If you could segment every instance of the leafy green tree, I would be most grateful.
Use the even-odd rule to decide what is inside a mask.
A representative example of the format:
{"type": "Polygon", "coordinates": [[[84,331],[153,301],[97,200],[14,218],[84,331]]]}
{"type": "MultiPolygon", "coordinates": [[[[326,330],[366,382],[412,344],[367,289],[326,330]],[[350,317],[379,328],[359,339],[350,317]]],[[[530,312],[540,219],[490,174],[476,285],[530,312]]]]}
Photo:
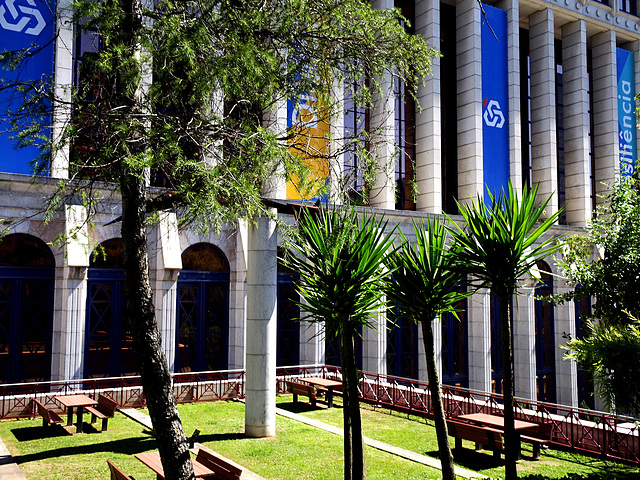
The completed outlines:
{"type": "Polygon", "coordinates": [[[358,390],[358,376],[355,347],[361,327],[372,326],[372,319],[377,316],[383,303],[383,282],[388,273],[384,266],[385,257],[394,251],[392,233],[385,233],[386,223],[364,215],[359,217],[355,209],[348,208],[343,210],[332,209],[328,211],[321,209],[316,214],[304,209],[298,216],[298,231],[292,239],[292,248],[299,256],[290,255],[283,259],[289,266],[300,273],[300,281],[297,288],[303,301],[300,306],[309,314],[303,320],[323,323],[326,338],[339,338],[344,400],[343,421],[344,425],[345,479],[356,480],[366,478],[366,469],[358,390]]]}
{"type": "Polygon", "coordinates": [[[432,321],[443,313],[451,312],[457,315],[456,306],[469,294],[461,293],[457,289],[462,279],[461,271],[455,268],[457,257],[449,251],[446,244],[448,235],[445,226],[436,218],[426,220],[426,224],[414,224],[416,243],[413,247],[403,235],[404,242],[398,251],[387,258],[387,264],[393,275],[386,285],[387,300],[394,306],[400,316],[408,318],[421,325],[426,356],[429,385],[434,413],[434,420],[438,443],[443,479],[456,480],[442,399],[440,380],[437,370],[432,321]]]}
{"type": "Polygon", "coordinates": [[[577,235],[566,239],[563,245],[563,258],[559,263],[565,274],[576,289],[567,295],[555,297],[559,301],[591,296],[596,300],[591,318],[585,320],[585,334],[580,338],[571,339],[566,346],[569,358],[575,359],[584,368],[593,371],[596,388],[612,410],[640,413],[640,385],[637,362],[630,362],[629,358],[637,358],[640,353],[640,335],[639,331],[640,299],[638,292],[640,284],[640,182],[637,175],[614,184],[604,202],[599,206],[593,220],[586,226],[586,235],[577,235]]]}
{"type": "MultiPolygon", "coordinates": [[[[306,172],[301,152],[308,156],[307,139],[274,129],[273,112],[287,100],[315,94],[319,100],[317,114],[326,120],[343,113],[331,92],[336,85],[356,85],[351,98],[366,106],[385,75],[394,75],[415,89],[429,69],[433,53],[420,36],[407,35],[396,10],[378,11],[357,0],[160,0],[153,2],[138,0],[78,0],[72,3],[74,24],[99,38],[100,50],[84,56],[79,72],[88,82],[51,88],[50,80],[2,82],[0,89],[18,89],[28,100],[15,114],[12,125],[24,144],[29,138],[47,136],[40,121],[46,107],[74,104],[63,137],[45,155],[57,155],[63,148],[70,148],[69,180],[62,180],[49,205],[52,214],[66,202],[83,202],[91,216],[96,213],[101,196],[113,199],[108,190],[120,192],[126,314],[132,332],[146,398],[167,480],[193,478],[187,443],[172,394],[170,373],[161,346],[150,286],[147,244],[147,224],[158,211],[172,209],[179,213],[181,223],[205,230],[265,213],[261,197],[268,181],[280,172],[306,172]],[[71,97],[54,98],[55,93],[72,91],[71,97]]],[[[31,55],[27,52],[2,52],[2,68],[16,68],[31,55]]],[[[327,161],[344,153],[337,148],[316,152],[316,160],[327,161]]],[[[343,144],[359,149],[356,139],[343,144]]]]}
{"type": "Polygon", "coordinates": [[[452,231],[460,268],[469,275],[471,282],[478,287],[487,287],[498,300],[500,316],[500,331],[503,372],[504,417],[506,458],[505,472],[507,480],[517,478],[517,451],[514,408],[514,378],[512,345],[511,341],[512,317],[509,305],[511,299],[520,289],[520,282],[525,275],[533,273],[537,262],[554,253],[559,248],[553,237],[545,235],[557,220],[561,210],[543,218],[548,199],[540,204],[536,203],[537,185],[530,190],[525,189],[520,200],[510,184],[507,193],[503,192],[496,198],[489,192],[489,202],[480,198],[467,205],[459,204],[459,209],[465,223],[462,227],[454,224],[452,231]]]}

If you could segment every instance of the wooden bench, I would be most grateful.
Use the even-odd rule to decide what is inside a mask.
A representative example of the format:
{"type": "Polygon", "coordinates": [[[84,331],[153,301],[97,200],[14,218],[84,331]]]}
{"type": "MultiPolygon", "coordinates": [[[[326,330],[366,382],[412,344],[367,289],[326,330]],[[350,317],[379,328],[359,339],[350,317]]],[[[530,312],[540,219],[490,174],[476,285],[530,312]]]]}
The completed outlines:
{"type": "Polygon", "coordinates": [[[486,447],[493,451],[493,456],[499,458],[503,449],[503,444],[501,431],[488,427],[453,421],[447,421],[448,434],[455,437],[455,449],[459,451],[462,447],[462,441],[463,439],[475,442],[477,450],[486,447]]]}
{"type": "Polygon", "coordinates": [[[312,406],[316,407],[316,400],[317,398],[315,389],[312,385],[303,384],[291,381],[286,381],[287,387],[287,391],[293,394],[293,402],[296,403],[298,402],[298,395],[304,395],[308,397],[312,406]]]}
{"type": "Polygon", "coordinates": [[[108,419],[114,417],[115,411],[118,407],[118,403],[102,394],[99,394],[97,406],[91,406],[85,407],[86,411],[92,414],[91,423],[95,422],[97,418],[102,419],[102,426],[101,431],[107,431],[108,419]]]}
{"type": "Polygon", "coordinates": [[[109,467],[111,476],[110,477],[111,480],[134,480],[134,478],[133,477],[126,474],[112,462],[108,459],[107,458],[107,463],[109,467]]]}
{"type": "Polygon", "coordinates": [[[204,465],[215,472],[215,477],[230,480],[240,480],[243,469],[230,463],[226,460],[218,456],[214,453],[200,448],[196,457],[196,461],[204,465]]]}
{"type": "Polygon", "coordinates": [[[47,426],[53,424],[60,424],[64,421],[57,413],[52,410],[47,408],[46,406],[36,399],[33,399],[33,401],[36,406],[38,414],[43,418],[43,426],[47,426]]]}
{"type": "Polygon", "coordinates": [[[554,425],[550,422],[540,423],[536,433],[532,435],[521,435],[520,437],[521,441],[531,444],[533,449],[533,459],[536,460],[540,458],[540,453],[542,446],[546,447],[549,442],[550,444],[551,432],[554,425]]]}

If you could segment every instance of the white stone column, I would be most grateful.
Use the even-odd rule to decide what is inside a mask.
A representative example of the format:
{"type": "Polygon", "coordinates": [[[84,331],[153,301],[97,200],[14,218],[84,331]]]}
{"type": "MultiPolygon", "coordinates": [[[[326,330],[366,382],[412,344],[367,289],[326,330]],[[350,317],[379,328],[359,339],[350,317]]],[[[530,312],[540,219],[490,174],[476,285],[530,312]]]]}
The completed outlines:
{"type": "Polygon", "coordinates": [[[373,321],[377,332],[370,328],[363,328],[363,338],[362,342],[363,348],[363,359],[362,370],[373,373],[386,374],[387,370],[386,356],[387,346],[387,324],[384,312],[380,312],[373,321]]]}
{"type": "MultiPolygon", "coordinates": [[[[617,100],[616,43],[616,36],[615,31],[610,30],[591,36],[592,58],[592,82],[594,137],[594,149],[595,177],[596,193],[604,193],[607,189],[606,184],[610,184],[615,181],[617,162],[619,156],[617,100]]],[[[602,199],[597,197],[596,202],[601,203],[602,199]]]]}
{"type": "Polygon", "coordinates": [[[245,408],[245,434],[250,437],[262,437],[275,435],[276,360],[277,318],[277,237],[276,224],[271,218],[259,217],[248,229],[247,290],[247,334],[245,408]]]}
{"type": "MultiPolygon", "coordinates": [[[[416,113],[416,145],[415,162],[416,170],[415,175],[418,192],[416,207],[418,211],[434,213],[442,213],[442,160],[441,115],[440,58],[434,58],[432,64],[432,74],[426,77],[424,85],[420,85],[418,91],[418,101],[423,110],[416,113]]],[[[430,46],[436,49],[440,49],[440,0],[423,0],[415,3],[415,17],[414,26],[416,34],[422,35],[430,46]]]]}
{"type": "MultiPolygon", "coordinates": [[[[73,85],[73,60],[74,28],[71,18],[73,13],[70,0],[58,0],[56,7],[56,29],[55,46],[54,91],[52,140],[55,145],[61,145],[62,138],[66,127],[71,120],[71,92],[73,85]]],[[[69,144],[54,149],[51,165],[51,177],[63,179],[68,178],[69,158],[69,144]]]]}
{"type": "MultiPolygon", "coordinates": [[[[395,144],[395,98],[393,80],[391,75],[387,74],[378,79],[381,86],[381,92],[377,92],[372,95],[373,106],[370,111],[370,124],[372,153],[377,163],[376,180],[370,192],[370,204],[374,207],[384,209],[395,209],[395,166],[397,159],[397,154],[395,144]]],[[[389,10],[394,8],[394,0],[373,0],[372,7],[379,10],[389,10]]]]}
{"type": "Polygon", "coordinates": [[[558,211],[557,138],[555,78],[556,74],[554,35],[554,15],[552,9],[544,9],[531,15],[529,19],[530,31],[530,79],[531,101],[531,152],[532,182],[539,185],[538,198],[541,202],[551,196],[544,215],[548,216],[558,211]]]}
{"type": "Polygon", "coordinates": [[[509,125],[509,163],[510,181],[516,192],[520,192],[522,184],[522,163],[521,114],[520,81],[520,41],[519,4],[518,0],[501,0],[496,6],[506,11],[507,17],[507,27],[508,43],[507,47],[508,65],[509,125]]]}
{"type": "Polygon", "coordinates": [[[249,230],[248,222],[244,220],[238,220],[235,233],[233,237],[235,245],[235,266],[230,273],[229,310],[229,369],[245,369],[245,363],[247,299],[247,282],[249,230]]]}
{"type": "Polygon", "coordinates": [[[535,342],[535,301],[531,291],[526,294],[518,295],[514,296],[513,347],[514,369],[514,387],[516,396],[527,399],[535,400],[537,395],[536,388],[536,365],[535,342]]]}
{"type": "MultiPolygon", "coordinates": [[[[556,385],[556,399],[559,404],[578,407],[577,363],[572,360],[563,360],[563,351],[558,348],[555,353],[556,385]]],[[[576,323],[575,314],[575,305],[572,300],[561,305],[555,306],[554,313],[554,328],[555,344],[559,347],[567,342],[564,334],[569,334],[571,338],[575,338],[575,327],[576,323]]],[[[561,294],[566,293],[572,290],[561,277],[554,277],[554,294],[561,294]]]]}
{"type": "MultiPolygon", "coordinates": [[[[270,131],[282,137],[286,134],[287,128],[287,102],[284,100],[277,103],[274,111],[264,112],[265,124],[270,131]]],[[[286,173],[284,169],[284,165],[280,165],[275,173],[271,176],[266,184],[263,188],[263,195],[268,198],[282,199],[286,199],[286,173]]]]}
{"type": "Polygon", "coordinates": [[[476,0],[459,0],[456,5],[457,57],[457,92],[458,144],[458,201],[467,202],[473,198],[484,196],[483,163],[482,103],[481,44],[481,13],[476,0]]]}
{"type": "MultiPolygon", "coordinates": [[[[443,368],[442,347],[442,322],[441,317],[437,317],[432,320],[432,324],[434,343],[434,347],[436,363],[436,370],[441,383],[442,383],[443,368]]],[[[421,329],[421,325],[418,325],[418,328],[421,329]]]]}
{"type": "Polygon", "coordinates": [[[427,365],[426,354],[424,346],[424,339],[421,325],[419,322],[418,327],[418,380],[425,382],[428,382],[428,374],[427,365]]]}
{"type": "Polygon", "coordinates": [[[342,204],[348,197],[345,179],[345,125],[344,118],[345,104],[344,100],[345,90],[342,82],[335,81],[332,85],[331,101],[336,102],[332,105],[329,132],[331,140],[329,144],[329,189],[328,195],[330,203],[342,204]]]}
{"type": "Polygon", "coordinates": [[[53,342],[52,351],[52,380],[67,380],[83,378],[87,292],[87,269],[89,265],[90,248],[86,220],[86,209],[79,205],[67,205],[65,209],[65,232],[67,239],[65,255],[66,259],[64,266],[55,269],[63,273],[62,279],[56,273],[56,300],[55,305],[60,305],[54,312],[53,342]]]}
{"type": "Polygon", "coordinates": [[[162,340],[162,345],[170,371],[174,369],[176,350],[177,306],[177,297],[178,293],[177,286],[179,272],[182,268],[181,253],[176,214],[171,212],[162,212],[155,232],[157,236],[152,251],[156,252],[154,278],[154,301],[158,326],[162,340]]]}
{"type": "Polygon", "coordinates": [[[591,172],[590,145],[589,88],[587,69],[587,41],[586,24],[584,20],[580,20],[563,25],[562,31],[564,130],[564,141],[566,216],[568,225],[585,226],[587,221],[591,219],[591,172]]]}
{"type": "Polygon", "coordinates": [[[468,341],[469,381],[469,388],[489,392],[491,391],[491,336],[490,313],[490,295],[488,290],[482,290],[475,294],[468,299],[468,341]]]}

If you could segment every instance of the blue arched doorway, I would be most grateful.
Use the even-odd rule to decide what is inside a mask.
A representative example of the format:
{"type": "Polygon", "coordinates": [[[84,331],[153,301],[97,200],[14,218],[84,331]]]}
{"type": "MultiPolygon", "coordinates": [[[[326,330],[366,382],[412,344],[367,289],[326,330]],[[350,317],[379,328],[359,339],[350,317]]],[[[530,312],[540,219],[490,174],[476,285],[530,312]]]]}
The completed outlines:
{"type": "Polygon", "coordinates": [[[88,275],[87,314],[85,332],[85,355],[84,378],[97,378],[136,375],[139,370],[137,361],[133,352],[132,338],[129,326],[124,323],[124,306],[122,258],[123,250],[121,238],[115,238],[104,242],[92,253],[88,275]]]}
{"type": "MultiPolygon", "coordinates": [[[[282,262],[278,261],[277,284],[277,308],[278,312],[277,317],[277,345],[276,364],[278,367],[283,366],[293,366],[299,364],[300,336],[300,323],[298,320],[300,316],[299,297],[296,287],[299,281],[299,274],[286,267],[282,262]]],[[[278,255],[282,258],[282,252],[278,255]]]]}
{"type": "Polygon", "coordinates": [[[0,241],[0,383],[36,382],[50,380],[51,351],[53,319],[54,259],[48,246],[38,238],[25,234],[10,234],[0,241]]]}
{"type": "Polygon", "coordinates": [[[223,252],[215,246],[205,243],[198,243],[185,250],[182,255],[183,268],[178,277],[178,287],[175,372],[189,372],[223,370],[228,369],[228,329],[229,291],[230,274],[228,262],[223,252]]]}
{"type": "Polygon", "coordinates": [[[542,261],[537,264],[541,277],[540,281],[536,287],[535,314],[535,332],[537,400],[552,403],[556,403],[556,384],[554,322],[554,306],[543,298],[553,296],[553,280],[550,267],[542,261]]]}

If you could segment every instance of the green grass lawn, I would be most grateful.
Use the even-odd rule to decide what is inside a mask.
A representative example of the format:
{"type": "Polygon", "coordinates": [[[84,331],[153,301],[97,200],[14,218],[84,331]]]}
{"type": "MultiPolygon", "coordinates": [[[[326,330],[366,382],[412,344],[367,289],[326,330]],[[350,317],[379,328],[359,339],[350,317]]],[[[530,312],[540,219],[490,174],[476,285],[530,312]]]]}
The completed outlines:
{"type": "MultiPolygon", "coordinates": [[[[188,436],[196,428],[201,431],[199,441],[212,449],[267,478],[275,480],[312,479],[337,480],[343,479],[342,437],[278,416],[276,425],[277,435],[271,438],[255,439],[244,438],[244,405],[238,401],[179,405],[180,414],[188,436]]],[[[70,435],[60,426],[43,428],[41,418],[1,421],[0,436],[29,480],[42,479],[109,479],[106,459],[111,459],[127,473],[139,480],[155,479],[153,473],[134,458],[132,454],[156,449],[155,440],[144,427],[118,413],[110,420],[108,431],[101,433],[86,425],[84,434],[70,435]]],[[[366,436],[427,455],[437,455],[433,425],[417,417],[363,407],[363,430],[366,436]]],[[[539,461],[522,460],[518,467],[521,477],[535,474],[557,479],[572,473],[600,478],[610,474],[612,478],[640,478],[640,469],[620,466],[566,453],[548,450],[539,461]]],[[[435,479],[441,477],[437,470],[367,447],[367,470],[369,479],[435,479]]],[[[459,465],[494,478],[502,478],[504,469],[501,462],[493,459],[490,453],[477,453],[470,448],[458,458],[459,465]]],[[[327,409],[323,406],[315,409],[304,403],[293,405],[290,396],[278,397],[279,406],[330,424],[342,426],[342,408],[327,409]]],[[[530,450],[523,453],[530,456],[530,450]]]]}

